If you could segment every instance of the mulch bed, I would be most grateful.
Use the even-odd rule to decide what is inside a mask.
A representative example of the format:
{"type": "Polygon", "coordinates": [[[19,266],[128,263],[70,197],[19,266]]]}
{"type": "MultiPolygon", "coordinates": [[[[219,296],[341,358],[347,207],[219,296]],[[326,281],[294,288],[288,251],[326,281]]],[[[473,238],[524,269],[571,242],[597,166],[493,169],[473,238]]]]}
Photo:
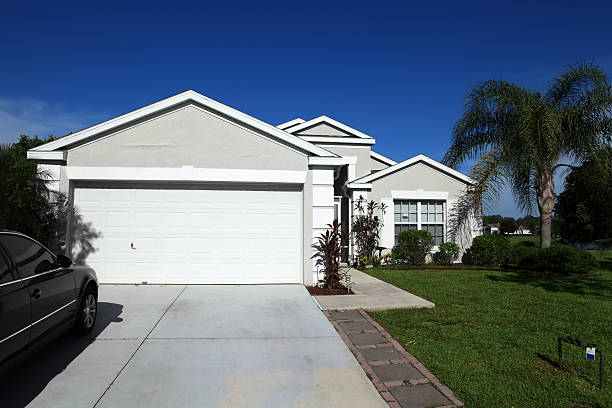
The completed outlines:
{"type": "Polygon", "coordinates": [[[342,284],[340,289],[324,289],[317,286],[306,286],[306,287],[310,294],[314,296],[323,295],[342,295],[353,294],[352,290],[348,293],[346,287],[342,286],[342,284]]]}

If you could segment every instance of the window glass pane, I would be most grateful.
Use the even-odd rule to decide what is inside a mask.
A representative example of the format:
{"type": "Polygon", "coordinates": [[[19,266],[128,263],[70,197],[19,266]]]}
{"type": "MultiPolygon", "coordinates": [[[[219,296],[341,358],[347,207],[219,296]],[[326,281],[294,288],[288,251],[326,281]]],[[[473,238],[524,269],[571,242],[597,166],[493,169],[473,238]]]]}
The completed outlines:
{"type": "Polygon", "coordinates": [[[397,214],[401,213],[401,202],[397,201],[395,201],[394,204],[394,213],[397,214]]]}
{"type": "Polygon", "coordinates": [[[414,223],[418,222],[417,221],[417,214],[415,213],[411,213],[409,218],[409,222],[414,223]]]}
{"type": "Polygon", "coordinates": [[[4,258],[2,254],[0,254],[0,284],[6,283],[11,281],[14,280],[7,261],[4,258]]]}
{"type": "Polygon", "coordinates": [[[442,212],[443,214],[443,204],[442,202],[438,202],[436,206],[436,212],[441,214],[442,212]]]}
{"type": "Polygon", "coordinates": [[[417,202],[415,201],[411,201],[409,204],[409,211],[412,213],[416,213],[417,211],[417,202]]]}
{"type": "Polygon", "coordinates": [[[52,255],[44,248],[32,241],[23,237],[14,235],[0,236],[0,241],[11,256],[15,261],[17,265],[17,271],[21,278],[27,277],[53,269],[55,267],[52,255]]]}
{"type": "Polygon", "coordinates": [[[441,214],[436,214],[436,217],[435,222],[443,222],[443,215],[441,214]]]}

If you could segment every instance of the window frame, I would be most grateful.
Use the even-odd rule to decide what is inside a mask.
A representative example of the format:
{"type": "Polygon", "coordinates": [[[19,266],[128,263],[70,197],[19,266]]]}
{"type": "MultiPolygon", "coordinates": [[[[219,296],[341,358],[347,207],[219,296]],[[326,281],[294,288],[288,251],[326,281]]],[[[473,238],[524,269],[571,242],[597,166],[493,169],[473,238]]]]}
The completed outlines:
{"type": "MultiPolygon", "coordinates": [[[[398,225],[416,225],[416,230],[423,230],[423,225],[438,225],[442,226],[442,230],[441,243],[446,242],[447,234],[447,200],[435,199],[402,199],[393,199],[394,209],[394,242],[397,243],[397,237],[398,233],[395,233],[395,227],[398,225]],[[395,207],[397,203],[408,203],[408,206],[410,202],[416,202],[417,206],[417,222],[409,222],[395,221],[395,207]],[[429,204],[430,202],[442,204],[442,221],[440,222],[435,221],[431,222],[422,220],[422,204],[425,203],[429,204]]],[[[434,246],[434,249],[439,248],[439,244],[434,246]]],[[[437,215],[437,212],[432,213],[437,215]]],[[[431,214],[428,211],[427,214],[431,214]]],[[[401,208],[400,213],[401,215],[401,208]]]]}

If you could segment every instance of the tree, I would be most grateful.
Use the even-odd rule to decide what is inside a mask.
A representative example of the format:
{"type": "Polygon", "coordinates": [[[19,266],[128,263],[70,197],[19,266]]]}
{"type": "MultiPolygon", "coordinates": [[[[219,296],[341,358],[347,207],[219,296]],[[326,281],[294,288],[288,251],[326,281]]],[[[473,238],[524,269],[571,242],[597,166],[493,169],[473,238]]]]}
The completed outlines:
{"type": "Polygon", "coordinates": [[[538,235],[539,232],[538,227],[539,223],[539,219],[530,215],[526,216],[518,219],[517,221],[519,225],[519,226],[523,226],[527,228],[530,232],[531,234],[538,235]]]}
{"type": "Polygon", "coordinates": [[[51,135],[47,140],[42,140],[35,136],[31,138],[25,135],[21,135],[17,143],[0,145],[0,195],[0,227],[19,231],[31,236],[47,244],[50,231],[55,226],[59,209],[57,200],[50,200],[51,193],[47,188],[48,175],[43,171],[39,171],[35,162],[27,159],[26,152],[30,149],[53,139],[51,135]]]}
{"type": "Polygon", "coordinates": [[[503,234],[508,234],[513,233],[517,230],[518,226],[518,225],[515,219],[511,217],[507,217],[503,218],[500,224],[500,232],[503,234]]]}
{"type": "Polygon", "coordinates": [[[596,154],[595,159],[587,161],[581,166],[570,171],[565,180],[565,189],[558,197],[556,213],[561,218],[560,229],[561,238],[566,242],[584,244],[590,243],[598,240],[612,237],[612,172],[612,147],[609,146],[596,154]]]}
{"type": "MultiPolygon", "coordinates": [[[[570,67],[554,79],[545,92],[534,91],[502,80],[491,80],[480,83],[467,95],[463,115],[454,126],[451,145],[442,162],[456,169],[467,160],[477,160],[471,174],[476,183],[465,192],[470,197],[459,201],[458,212],[467,216],[469,207],[476,208],[499,198],[504,185],[510,184],[516,203],[528,214],[537,203],[541,222],[541,247],[548,247],[551,243],[551,222],[555,201],[554,174],[560,167],[568,165],[565,160],[575,163],[581,163],[591,158],[596,150],[612,140],[611,135],[612,94],[608,77],[602,69],[592,64],[579,64],[570,67]]],[[[457,220],[453,220],[453,225],[462,225],[457,220]]]]}
{"type": "Polygon", "coordinates": [[[483,223],[485,226],[489,224],[498,224],[502,222],[503,217],[500,215],[487,215],[482,217],[483,219],[483,223]]]}

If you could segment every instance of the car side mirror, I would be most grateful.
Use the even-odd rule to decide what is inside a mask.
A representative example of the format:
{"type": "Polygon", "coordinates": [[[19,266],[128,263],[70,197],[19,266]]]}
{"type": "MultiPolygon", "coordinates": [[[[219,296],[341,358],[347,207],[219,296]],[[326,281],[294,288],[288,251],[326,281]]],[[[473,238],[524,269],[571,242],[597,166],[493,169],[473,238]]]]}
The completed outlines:
{"type": "Polygon", "coordinates": [[[64,255],[59,254],[58,256],[57,254],[57,261],[60,267],[64,268],[68,268],[69,267],[73,264],[72,260],[68,257],[64,255]]]}

